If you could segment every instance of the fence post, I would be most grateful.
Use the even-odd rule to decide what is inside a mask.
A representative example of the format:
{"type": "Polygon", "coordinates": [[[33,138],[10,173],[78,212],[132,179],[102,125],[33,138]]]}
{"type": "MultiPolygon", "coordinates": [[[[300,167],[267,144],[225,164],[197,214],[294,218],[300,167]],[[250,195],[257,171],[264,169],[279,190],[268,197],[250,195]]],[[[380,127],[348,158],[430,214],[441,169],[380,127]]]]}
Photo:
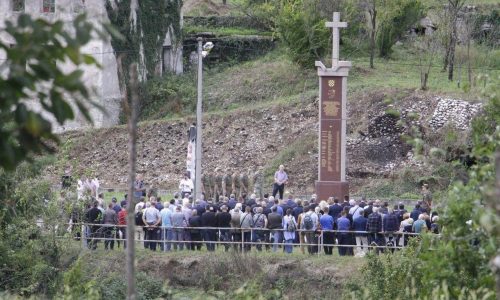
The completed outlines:
{"type": "Polygon", "coordinates": [[[80,225],[81,234],[80,235],[81,239],[81,243],[82,249],[85,249],[86,242],[86,238],[85,225],[81,224],[83,225],[80,225]]]}
{"type": "Polygon", "coordinates": [[[320,255],[321,247],[320,245],[322,244],[323,230],[320,231],[320,236],[318,238],[318,245],[317,252],[319,258],[320,255]]]}
{"type": "Polygon", "coordinates": [[[242,244],[240,251],[242,251],[243,253],[244,249],[244,233],[242,228],[240,228],[240,232],[242,244]]]}

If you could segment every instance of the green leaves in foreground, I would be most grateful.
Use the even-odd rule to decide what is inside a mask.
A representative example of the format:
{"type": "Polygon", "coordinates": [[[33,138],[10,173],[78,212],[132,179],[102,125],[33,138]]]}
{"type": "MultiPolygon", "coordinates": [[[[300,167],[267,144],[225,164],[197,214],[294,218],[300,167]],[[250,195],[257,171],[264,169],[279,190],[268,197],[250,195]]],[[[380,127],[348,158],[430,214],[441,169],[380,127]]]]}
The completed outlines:
{"type": "Polygon", "coordinates": [[[69,29],[63,21],[57,21],[53,23],[40,19],[33,19],[28,15],[19,15],[17,24],[8,21],[1,33],[11,38],[15,42],[8,44],[0,41],[0,51],[5,52],[6,60],[0,60],[0,84],[0,167],[10,170],[14,169],[20,162],[28,158],[31,153],[39,153],[52,150],[52,142],[59,142],[52,132],[49,116],[62,126],[65,121],[75,119],[74,106],[80,111],[87,121],[92,122],[88,110],[91,106],[100,107],[89,100],[89,91],[82,81],[83,71],[77,68],[81,65],[92,65],[99,67],[95,59],[90,55],[81,53],[81,47],[88,43],[91,39],[99,37],[104,38],[103,34],[96,31],[92,25],[86,21],[84,15],[78,16],[71,24],[69,29]],[[62,66],[75,65],[73,71],[65,71],[62,66]]]}

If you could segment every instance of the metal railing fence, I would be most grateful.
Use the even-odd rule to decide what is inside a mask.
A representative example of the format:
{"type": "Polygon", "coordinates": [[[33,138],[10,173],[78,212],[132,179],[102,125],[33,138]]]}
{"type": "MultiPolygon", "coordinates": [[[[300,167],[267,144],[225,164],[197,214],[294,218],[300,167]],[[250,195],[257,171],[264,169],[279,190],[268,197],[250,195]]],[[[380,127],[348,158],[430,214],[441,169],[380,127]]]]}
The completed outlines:
{"type": "MultiPolygon", "coordinates": [[[[208,250],[214,250],[214,246],[223,246],[227,249],[232,247],[241,250],[249,250],[253,247],[260,251],[263,245],[267,249],[273,247],[273,251],[277,251],[277,247],[290,247],[295,248],[316,247],[313,252],[319,255],[325,247],[340,248],[353,248],[365,250],[386,250],[398,250],[406,247],[410,238],[420,237],[420,233],[403,232],[399,231],[391,232],[378,232],[334,230],[312,230],[298,229],[292,232],[282,228],[271,229],[267,228],[204,227],[196,227],[182,226],[178,227],[152,226],[135,226],[134,242],[143,242],[147,249],[151,243],[155,243],[154,248],[159,245],[161,250],[185,247],[174,247],[184,245],[188,250],[192,247],[199,249],[205,244],[208,250]],[[294,239],[283,240],[284,233],[294,233],[294,239]],[[356,236],[364,240],[360,246],[356,242],[356,236]],[[169,232],[177,234],[173,240],[169,232]],[[334,243],[325,242],[325,236],[329,240],[334,243]]],[[[88,247],[95,246],[97,241],[112,242],[126,242],[126,238],[121,238],[117,232],[122,230],[125,235],[126,225],[82,223],[67,223],[72,227],[68,228],[68,232],[81,233],[82,247],[88,247]],[[76,230],[79,226],[81,231],[76,230]]]]}

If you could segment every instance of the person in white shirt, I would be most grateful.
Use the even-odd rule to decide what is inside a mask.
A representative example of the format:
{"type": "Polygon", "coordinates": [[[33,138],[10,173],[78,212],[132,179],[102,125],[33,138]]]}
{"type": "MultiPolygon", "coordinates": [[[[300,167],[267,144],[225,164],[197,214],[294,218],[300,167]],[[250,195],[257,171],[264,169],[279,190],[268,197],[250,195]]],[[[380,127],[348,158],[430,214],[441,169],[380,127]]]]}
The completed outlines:
{"type": "Polygon", "coordinates": [[[100,183],[97,177],[95,177],[91,182],[93,191],[95,192],[95,196],[97,199],[99,195],[99,191],[100,183]]]}
{"type": "Polygon", "coordinates": [[[179,183],[179,188],[181,192],[181,198],[184,198],[187,193],[191,194],[194,188],[194,186],[193,182],[189,176],[189,175],[190,174],[186,173],[179,183]]]}
{"type": "Polygon", "coordinates": [[[351,200],[350,201],[350,205],[352,206],[349,211],[349,214],[352,216],[353,220],[359,217],[361,212],[363,212],[363,207],[362,209],[359,205],[359,201],[351,200]]]}

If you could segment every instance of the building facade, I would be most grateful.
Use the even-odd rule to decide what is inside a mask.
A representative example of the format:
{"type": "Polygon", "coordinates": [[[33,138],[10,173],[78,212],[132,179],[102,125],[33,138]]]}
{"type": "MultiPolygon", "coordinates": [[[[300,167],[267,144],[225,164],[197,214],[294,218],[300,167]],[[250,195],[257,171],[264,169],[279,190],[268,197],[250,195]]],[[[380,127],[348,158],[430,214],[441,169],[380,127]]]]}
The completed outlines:
{"type": "MultiPolygon", "coordinates": [[[[84,65],[78,67],[84,71],[83,80],[91,92],[91,98],[103,107],[104,111],[93,108],[89,110],[95,127],[105,127],[118,124],[122,98],[119,85],[116,58],[110,41],[101,40],[96,38],[83,47],[82,52],[93,56],[102,68],[84,65]]],[[[88,21],[98,28],[101,26],[102,22],[109,22],[103,0],[0,0],[0,28],[4,27],[6,20],[16,23],[18,16],[22,13],[30,14],[34,18],[41,18],[51,21],[61,20],[70,26],[73,19],[82,12],[87,12],[88,21]]],[[[66,122],[62,127],[53,120],[49,114],[45,116],[52,121],[55,132],[84,128],[90,126],[81,114],[76,113],[74,120],[66,122]]],[[[10,36],[0,30],[0,38],[4,43],[11,44],[16,43],[10,36]]],[[[31,108],[36,110],[40,109],[39,103],[35,99],[27,102],[31,108]]],[[[68,72],[74,70],[74,66],[64,64],[59,67],[68,72]]],[[[5,53],[0,52],[0,63],[5,60],[5,53]]]]}

